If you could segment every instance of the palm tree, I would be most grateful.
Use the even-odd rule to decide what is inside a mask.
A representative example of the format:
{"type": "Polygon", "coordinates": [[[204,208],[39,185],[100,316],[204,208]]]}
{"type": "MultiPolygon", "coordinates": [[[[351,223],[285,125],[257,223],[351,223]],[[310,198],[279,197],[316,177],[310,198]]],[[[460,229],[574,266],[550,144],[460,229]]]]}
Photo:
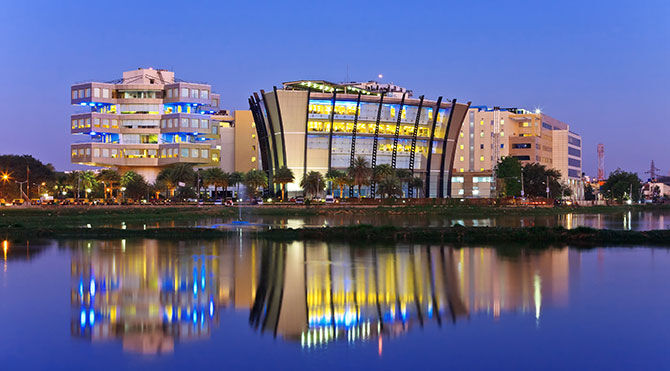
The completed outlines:
{"type": "Polygon", "coordinates": [[[109,169],[104,169],[99,172],[96,177],[96,181],[103,183],[104,189],[103,188],[104,194],[104,199],[107,199],[107,194],[109,191],[110,197],[113,197],[113,192],[116,184],[117,184],[121,181],[121,177],[117,171],[109,169]]]}
{"type": "MultiPolygon", "coordinates": [[[[330,181],[334,183],[334,185],[338,187],[340,191],[339,197],[343,199],[343,190],[344,186],[348,184],[349,180],[347,175],[344,171],[338,170],[331,170],[326,174],[326,178],[330,181]]],[[[332,189],[331,192],[332,195],[332,189]]]]}
{"type": "Polygon", "coordinates": [[[231,185],[235,186],[236,188],[236,197],[239,198],[239,187],[240,183],[242,183],[244,179],[244,173],[236,171],[232,173],[231,173],[229,181],[231,185]]]}
{"type": "Polygon", "coordinates": [[[195,173],[191,164],[183,163],[179,163],[163,169],[157,176],[157,182],[161,182],[168,188],[169,196],[174,196],[174,191],[180,183],[188,184],[192,183],[195,177],[195,173]]]}
{"type": "Polygon", "coordinates": [[[267,187],[268,181],[267,174],[263,171],[253,169],[245,174],[244,178],[244,182],[253,197],[256,195],[259,187],[267,187]]]}
{"type": "Polygon", "coordinates": [[[300,181],[300,186],[304,189],[307,194],[311,194],[312,196],[316,196],[320,192],[325,189],[325,182],[323,177],[321,173],[316,171],[311,171],[300,181]]]}
{"type": "Polygon", "coordinates": [[[224,190],[224,195],[230,181],[230,174],[221,170],[219,167],[213,167],[215,168],[210,168],[205,171],[205,180],[207,185],[214,185],[214,194],[218,194],[218,187],[222,187],[224,190]]]}
{"type": "Polygon", "coordinates": [[[330,183],[328,187],[328,193],[332,195],[333,194],[332,185],[337,177],[340,176],[340,171],[335,169],[330,169],[325,175],[325,180],[326,180],[330,183]]]}
{"type": "Polygon", "coordinates": [[[348,172],[353,184],[357,185],[358,191],[358,198],[362,197],[361,196],[361,186],[369,184],[371,173],[370,165],[366,158],[361,156],[357,156],[354,160],[353,164],[348,170],[348,172]]]}
{"type": "Polygon", "coordinates": [[[88,198],[88,195],[98,184],[95,173],[91,171],[81,171],[83,172],[79,172],[79,182],[86,192],[86,198],[88,198]]]}
{"type": "Polygon", "coordinates": [[[284,166],[275,171],[274,181],[281,184],[281,199],[284,200],[285,194],[285,188],[286,184],[294,181],[294,175],[291,169],[284,166]]]}
{"type": "Polygon", "coordinates": [[[400,180],[395,176],[387,176],[379,181],[379,191],[382,195],[382,199],[385,196],[389,197],[402,195],[402,191],[401,184],[400,180]]]}
{"type": "Polygon", "coordinates": [[[411,171],[408,169],[397,169],[396,171],[396,175],[400,181],[403,187],[406,182],[408,188],[408,190],[410,186],[409,183],[413,175],[411,171]]]}
{"type": "Polygon", "coordinates": [[[385,178],[393,176],[395,173],[395,171],[390,164],[382,164],[377,166],[376,166],[373,171],[373,179],[375,182],[379,182],[385,179],[385,178]]]}
{"type": "Polygon", "coordinates": [[[413,187],[416,191],[415,193],[417,198],[420,198],[421,190],[423,186],[424,183],[422,178],[420,177],[414,177],[409,180],[408,187],[413,187]]]}

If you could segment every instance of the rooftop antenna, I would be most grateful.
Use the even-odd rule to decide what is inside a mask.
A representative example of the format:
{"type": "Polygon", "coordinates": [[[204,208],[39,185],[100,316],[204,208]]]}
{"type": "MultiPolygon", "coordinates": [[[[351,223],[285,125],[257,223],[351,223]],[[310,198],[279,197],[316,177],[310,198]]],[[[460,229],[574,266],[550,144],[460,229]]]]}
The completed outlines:
{"type": "Polygon", "coordinates": [[[650,169],[644,173],[650,174],[650,177],[652,181],[656,179],[657,178],[656,176],[659,171],[660,173],[660,169],[655,167],[655,164],[653,159],[651,162],[650,169]]]}
{"type": "Polygon", "coordinates": [[[605,173],[604,154],[604,144],[600,143],[599,143],[597,147],[598,161],[598,172],[597,177],[598,181],[603,181],[605,177],[605,173]]]}

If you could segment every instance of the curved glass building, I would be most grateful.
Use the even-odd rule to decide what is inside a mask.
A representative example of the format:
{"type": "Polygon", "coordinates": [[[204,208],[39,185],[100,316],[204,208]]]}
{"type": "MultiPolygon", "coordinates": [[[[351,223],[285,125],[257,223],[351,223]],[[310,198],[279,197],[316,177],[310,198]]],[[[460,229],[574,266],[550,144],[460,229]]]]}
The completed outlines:
{"type": "MultiPolygon", "coordinates": [[[[388,164],[397,169],[408,169],[424,180],[424,187],[419,196],[432,197],[450,197],[454,155],[459,132],[470,103],[463,104],[440,97],[436,100],[429,100],[421,96],[413,99],[411,91],[392,85],[373,82],[336,84],[325,81],[304,80],[284,83],[282,90],[274,87],[272,91],[255,93],[248,100],[254,116],[259,143],[262,168],[267,171],[271,182],[275,169],[285,166],[293,170],[296,178],[295,183],[287,185],[289,192],[299,190],[298,184],[304,175],[312,170],[325,174],[331,169],[347,170],[357,156],[364,156],[373,168],[382,164],[388,164]]],[[[373,183],[362,191],[364,196],[374,197],[376,185],[373,183]]],[[[403,190],[406,197],[416,196],[411,188],[403,190]]],[[[356,196],[356,188],[345,190],[345,195],[356,196]]],[[[334,189],[336,197],[339,191],[334,189]]]]}

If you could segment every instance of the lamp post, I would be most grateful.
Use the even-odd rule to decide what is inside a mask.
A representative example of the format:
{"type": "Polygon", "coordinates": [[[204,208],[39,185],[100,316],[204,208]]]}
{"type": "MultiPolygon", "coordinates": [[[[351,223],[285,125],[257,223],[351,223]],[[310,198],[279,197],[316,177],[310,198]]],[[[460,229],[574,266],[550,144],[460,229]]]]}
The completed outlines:
{"type": "Polygon", "coordinates": [[[120,189],[122,193],[122,201],[126,200],[125,199],[125,193],[126,187],[121,187],[120,189]]]}

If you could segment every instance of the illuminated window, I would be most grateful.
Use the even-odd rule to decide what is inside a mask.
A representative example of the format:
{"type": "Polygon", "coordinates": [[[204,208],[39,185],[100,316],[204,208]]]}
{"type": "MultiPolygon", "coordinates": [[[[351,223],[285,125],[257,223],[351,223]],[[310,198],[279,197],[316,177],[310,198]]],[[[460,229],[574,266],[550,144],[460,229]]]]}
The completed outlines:
{"type": "Polygon", "coordinates": [[[460,172],[462,172],[460,173],[464,172],[464,168],[460,168],[459,171],[460,172]]]}
{"type": "Polygon", "coordinates": [[[201,121],[200,119],[201,128],[206,129],[210,128],[209,127],[209,121],[204,119],[202,119],[201,121]]]}
{"type": "Polygon", "coordinates": [[[480,161],[484,161],[484,156],[480,156],[480,161]]]}
{"type": "Polygon", "coordinates": [[[71,91],[72,95],[72,99],[76,99],[78,98],[77,95],[77,90],[73,90],[71,91]]]}
{"type": "Polygon", "coordinates": [[[172,98],[172,89],[167,89],[167,98],[172,98]]]}
{"type": "Polygon", "coordinates": [[[187,88],[181,88],[181,97],[183,98],[187,98],[189,95],[189,89],[187,88]]]}
{"type": "Polygon", "coordinates": [[[198,89],[191,89],[191,98],[197,99],[199,95],[199,93],[198,89]]]}
{"type": "Polygon", "coordinates": [[[192,149],[191,152],[191,157],[195,158],[199,157],[198,149],[192,149]]]}
{"type": "Polygon", "coordinates": [[[525,127],[529,127],[529,123],[527,122],[523,122],[522,126],[525,127]]]}
{"type": "Polygon", "coordinates": [[[500,136],[503,137],[504,137],[504,132],[500,132],[500,136]]]}
{"type": "Polygon", "coordinates": [[[181,157],[188,157],[189,151],[187,148],[183,148],[181,151],[181,157]]]}
{"type": "Polygon", "coordinates": [[[254,156],[251,157],[251,162],[256,162],[256,157],[254,156]]]}
{"type": "Polygon", "coordinates": [[[88,129],[89,128],[91,127],[90,122],[90,118],[86,118],[85,121],[85,125],[88,129]]]}
{"type": "Polygon", "coordinates": [[[86,88],[85,91],[85,97],[90,97],[90,92],[91,94],[90,88],[86,88]]]}
{"type": "Polygon", "coordinates": [[[109,149],[102,149],[102,157],[109,157],[109,149]]]}
{"type": "Polygon", "coordinates": [[[74,149],[70,152],[72,152],[71,155],[71,157],[76,157],[77,155],[77,151],[78,150],[74,149]]]}
{"type": "Polygon", "coordinates": [[[209,157],[209,153],[208,150],[204,149],[202,149],[201,152],[201,157],[203,158],[207,158],[209,157]]]}
{"type": "Polygon", "coordinates": [[[484,125],[484,121],[482,120],[480,120],[480,126],[483,126],[484,125]]]}
{"type": "Polygon", "coordinates": [[[464,145],[462,143],[460,146],[461,151],[462,150],[464,149],[464,145]]]}
{"type": "Polygon", "coordinates": [[[462,131],[460,134],[461,139],[462,138],[464,137],[464,133],[462,131]]]}
{"type": "Polygon", "coordinates": [[[191,128],[198,128],[199,124],[199,120],[197,119],[190,119],[191,123],[191,128]]]}
{"type": "Polygon", "coordinates": [[[183,128],[187,128],[189,125],[189,120],[186,118],[182,118],[181,121],[181,127],[183,128]]]}
{"type": "Polygon", "coordinates": [[[100,149],[96,148],[94,148],[93,153],[93,157],[100,157],[100,149]]]}
{"type": "Polygon", "coordinates": [[[105,98],[109,98],[110,94],[109,93],[109,89],[104,88],[102,91],[102,97],[105,98]]]}
{"type": "Polygon", "coordinates": [[[459,160],[462,161],[464,161],[464,157],[462,156],[460,156],[459,160]]]}
{"type": "Polygon", "coordinates": [[[484,135],[484,131],[481,131],[480,133],[480,137],[482,137],[483,139],[484,135]]]}
{"type": "Polygon", "coordinates": [[[484,171],[484,168],[480,168],[480,171],[484,171]]]}

